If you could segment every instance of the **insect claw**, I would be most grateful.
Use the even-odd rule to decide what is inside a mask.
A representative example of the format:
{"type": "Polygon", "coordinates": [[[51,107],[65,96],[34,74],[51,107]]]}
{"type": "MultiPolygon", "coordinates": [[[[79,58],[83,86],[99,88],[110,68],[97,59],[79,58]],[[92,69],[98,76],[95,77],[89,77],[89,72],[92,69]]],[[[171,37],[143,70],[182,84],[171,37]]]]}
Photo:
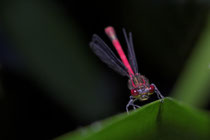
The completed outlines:
{"type": "Polygon", "coordinates": [[[134,105],[135,107],[140,108],[140,106],[136,105],[134,105]]]}
{"type": "Polygon", "coordinates": [[[126,110],[127,114],[129,114],[129,111],[127,107],[126,110]]]}
{"type": "Polygon", "coordinates": [[[164,101],[164,97],[160,99],[160,102],[163,103],[164,101]]]}

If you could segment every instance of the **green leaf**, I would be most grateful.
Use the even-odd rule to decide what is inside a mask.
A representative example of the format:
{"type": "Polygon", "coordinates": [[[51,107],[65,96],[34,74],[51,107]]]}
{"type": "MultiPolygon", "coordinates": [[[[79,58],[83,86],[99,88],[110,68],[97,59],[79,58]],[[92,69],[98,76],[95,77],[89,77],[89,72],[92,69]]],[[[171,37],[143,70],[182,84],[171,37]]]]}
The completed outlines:
{"type": "Polygon", "coordinates": [[[185,68],[177,82],[177,83],[172,94],[175,98],[186,103],[196,106],[203,106],[207,104],[208,102],[209,92],[210,66],[210,38],[210,16],[209,16],[207,21],[207,25],[202,34],[194,50],[186,64],[185,68]]]}
{"type": "Polygon", "coordinates": [[[139,109],[135,111],[133,111],[128,115],[125,113],[118,115],[103,121],[93,123],[93,124],[85,128],[81,128],[75,131],[57,138],[56,140],[108,140],[117,139],[124,140],[133,139],[131,140],[138,139],[145,139],[149,140],[156,139],[162,139],[160,140],[169,139],[208,139],[209,135],[210,122],[208,114],[191,108],[170,98],[165,98],[163,104],[159,100],[146,105],[139,109]]]}

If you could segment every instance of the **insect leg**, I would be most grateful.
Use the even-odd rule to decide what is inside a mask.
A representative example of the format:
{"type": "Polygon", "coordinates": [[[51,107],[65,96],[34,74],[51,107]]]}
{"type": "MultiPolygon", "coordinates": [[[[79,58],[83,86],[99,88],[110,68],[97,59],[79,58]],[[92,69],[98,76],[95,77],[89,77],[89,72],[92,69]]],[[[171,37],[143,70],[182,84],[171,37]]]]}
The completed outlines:
{"type": "Polygon", "coordinates": [[[130,99],[127,105],[126,106],[126,111],[129,115],[129,108],[128,110],[129,106],[133,103],[133,98],[134,97],[130,96],[130,99]]]}
{"type": "Polygon", "coordinates": [[[130,96],[130,99],[127,105],[126,106],[126,110],[129,115],[129,108],[128,110],[129,106],[133,106],[133,109],[139,108],[140,106],[134,104],[134,102],[138,99],[133,98],[133,96],[130,96]]]}
{"type": "Polygon", "coordinates": [[[163,100],[164,96],[162,95],[158,89],[155,84],[152,83],[151,86],[152,84],[155,88],[155,93],[156,93],[158,98],[162,100],[160,101],[163,102],[163,100]]]}

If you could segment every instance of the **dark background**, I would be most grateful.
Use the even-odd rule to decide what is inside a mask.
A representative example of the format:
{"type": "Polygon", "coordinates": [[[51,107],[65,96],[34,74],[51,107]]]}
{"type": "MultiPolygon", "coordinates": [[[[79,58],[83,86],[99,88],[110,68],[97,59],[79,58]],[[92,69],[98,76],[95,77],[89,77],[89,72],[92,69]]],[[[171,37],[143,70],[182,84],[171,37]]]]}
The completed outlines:
{"type": "MultiPolygon", "coordinates": [[[[88,45],[91,40],[92,35],[96,33],[101,37],[112,47],[111,43],[104,33],[104,28],[109,25],[114,26],[122,44],[125,48],[125,43],[122,32],[123,27],[132,32],[136,54],[140,72],[142,74],[149,78],[151,82],[155,83],[164,96],[169,96],[179,76],[199,37],[205,26],[209,1],[175,0],[145,0],[115,1],[103,0],[99,1],[57,0],[1,0],[0,5],[0,73],[0,117],[1,139],[51,139],[78,128],[119,113],[125,112],[125,106],[129,99],[129,91],[127,88],[127,78],[119,75],[111,70],[92,53],[88,45]]],[[[154,94],[151,100],[139,104],[149,103],[157,98],[154,94]]]]}

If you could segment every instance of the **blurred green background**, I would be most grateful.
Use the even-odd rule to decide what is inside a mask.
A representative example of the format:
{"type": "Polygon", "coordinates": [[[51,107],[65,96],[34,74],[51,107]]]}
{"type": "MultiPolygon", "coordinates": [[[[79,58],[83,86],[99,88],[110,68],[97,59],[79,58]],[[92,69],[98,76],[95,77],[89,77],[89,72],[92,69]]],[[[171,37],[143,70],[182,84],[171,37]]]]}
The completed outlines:
{"type": "MultiPolygon", "coordinates": [[[[184,0],[159,0],[103,1],[98,1],[54,0],[1,0],[0,5],[0,97],[0,126],[1,130],[0,139],[51,139],[58,136],[75,129],[124,111],[129,98],[129,91],[127,88],[127,78],[117,74],[100,61],[91,51],[88,45],[91,39],[92,34],[96,33],[104,39],[111,48],[111,43],[104,33],[104,28],[110,25],[114,26],[121,42],[124,48],[126,44],[123,37],[122,30],[123,27],[132,32],[136,54],[140,72],[148,77],[150,81],[156,84],[164,96],[174,96],[181,100],[182,98],[195,100],[198,97],[190,94],[184,97],[179,95],[174,95],[173,92],[182,92],[182,83],[176,84],[179,79],[179,75],[183,72],[182,76],[189,72],[183,70],[184,69],[192,53],[195,55],[199,47],[195,48],[202,34],[206,28],[208,18],[209,2],[204,0],[200,1],[184,0]]],[[[203,96],[197,100],[200,102],[194,104],[188,101],[189,104],[208,110],[210,105],[208,96],[203,96]]],[[[210,60],[206,60],[202,66],[209,70],[210,60]],[[209,62],[209,66],[205,64],[209,62]]],[[[157,99],[154,95],[151,100],[140,104],[142,105],[157,99]]],[[[209,88],[201,91],[208,95],[209,93],[209,88]]],[[[188,77],[187,81],[193,81],[196,77],[188,77]]]]}

